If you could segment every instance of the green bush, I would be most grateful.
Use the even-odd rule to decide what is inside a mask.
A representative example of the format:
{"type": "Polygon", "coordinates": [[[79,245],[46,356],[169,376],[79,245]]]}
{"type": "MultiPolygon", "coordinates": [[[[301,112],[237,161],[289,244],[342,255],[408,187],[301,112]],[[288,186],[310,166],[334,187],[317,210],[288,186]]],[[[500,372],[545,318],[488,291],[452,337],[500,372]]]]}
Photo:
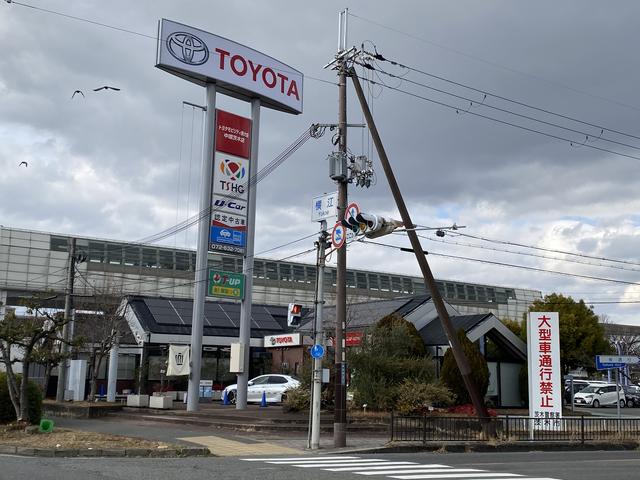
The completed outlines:
{"type": "MultiPolygon", "coordinates": [[[[490,375],[486,360],[475,343],[471,342],[467,337],[462,328],[458,333],[458,337],[465,355],[469,363],[471,371],[471,378],[474,382],[479,392],[480,397],[484,399],[488,389],[490,375]]],[[[450,389],[455,394],[456,400],[456,404],[461,405],[471,403],[471,400],[455,360],[452,349],[448,349],[444,357],[441,373],[441,379],[444,385],[450,389]]]]}
{"type": "Polygon", "coordinates": [[[287,390],[285,399],[283,403],[283,410],[286,412],[293,411],[297,411],[308,410],[310,405],[310,391],[308,387],[304,387],[301,385],[299,387],[287,390]]]}
{"type": "MultiPolygon", "coordinates": [[[[6,373],[0,373],[0,424],[10,423],[16,420],[15,410],[9,396],[6,373]]],[[[40,388],[36,383],[29,381],[27,389],[28,407],[29,422],[32,424],[39,424],[42,413],[42,394],[40,388]]],[[[17,375],[18,384],[20,384],[21,376],[17,375]]]]}
{"type": "Polygon", "coordinates": [[[398,398],[396,404],[397,411],[403,415],[422,414],[431,406],[449,406],[453,404],[455,400],[455,396],[446,386],[436,383],[426,383],[407,378],[398,388],[398,398]]]}

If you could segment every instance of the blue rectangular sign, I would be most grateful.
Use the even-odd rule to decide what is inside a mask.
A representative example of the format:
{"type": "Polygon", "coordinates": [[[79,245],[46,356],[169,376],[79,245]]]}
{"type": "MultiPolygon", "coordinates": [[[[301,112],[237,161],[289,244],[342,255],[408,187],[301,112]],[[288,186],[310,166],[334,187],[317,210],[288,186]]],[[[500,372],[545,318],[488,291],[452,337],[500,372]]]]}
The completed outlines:
{"type": "Polygon", "coordinates": [[[601,360],[601,356],[599,355],[597,356],[596,357],[596,369],[599,370],[604,370],[624,367],[626,365],[625,363],[615,362],[602,362],[601,360]]]}

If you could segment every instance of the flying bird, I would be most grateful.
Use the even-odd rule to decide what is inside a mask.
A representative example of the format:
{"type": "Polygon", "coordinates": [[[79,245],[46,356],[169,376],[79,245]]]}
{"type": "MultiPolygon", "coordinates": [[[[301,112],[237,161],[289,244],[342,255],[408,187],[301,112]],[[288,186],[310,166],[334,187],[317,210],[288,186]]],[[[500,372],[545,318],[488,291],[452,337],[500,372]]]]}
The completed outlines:
{"type": "Polygon", "coordinates": [[[79,94],[83,96],[83,98],[85,97],[84,93],[80,90],[75,90],[72,95],[71,99],[73,99],[77,93],[78,94],[79,94]]]}
{"type": "Polygon", "coordinates": [[[28,167],[28,163],[25,161],[21,161],[23,162],[20,162],[19,166],[22,166],[24,164],[25,167],[28,167]]]}
{"type": "Polygon", "coordinates": [[[94,91],[109,90],[120,91],[120,88],[109,86],[105,85],[105,86],[100,87],[93,90],[94,91]]]}

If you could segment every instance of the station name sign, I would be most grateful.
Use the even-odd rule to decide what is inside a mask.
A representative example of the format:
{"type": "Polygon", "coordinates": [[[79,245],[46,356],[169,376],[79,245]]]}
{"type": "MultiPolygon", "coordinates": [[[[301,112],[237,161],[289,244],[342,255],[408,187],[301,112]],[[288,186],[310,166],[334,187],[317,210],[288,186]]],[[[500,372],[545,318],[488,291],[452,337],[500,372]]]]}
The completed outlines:
{"type": "Polygon", "coordinates": [[[298,114],[302,112],[303,74],[289,66],[269,56],[243,45],[211,33],[162,18],[159,25],[156,67],[197,84],[216,83],[219,89],[229,95],[243,99],[252,98],[260,98],[263,106],[290,113],[298,114]]]}

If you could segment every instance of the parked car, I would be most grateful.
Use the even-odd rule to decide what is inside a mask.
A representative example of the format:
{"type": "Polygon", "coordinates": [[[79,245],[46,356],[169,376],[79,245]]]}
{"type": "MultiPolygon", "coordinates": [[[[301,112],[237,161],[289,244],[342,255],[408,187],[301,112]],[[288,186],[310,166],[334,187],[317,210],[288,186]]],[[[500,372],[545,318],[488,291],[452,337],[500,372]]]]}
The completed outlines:
{"type": "MultiPolygon", "coordinates": [[[[618,397],[615,384],[598,384],[600,383],[590,385],[574,395],[574,404],[577,406],[590,406],[596,408],[609,405],[617,405],[618,397]]],[[[621,386],[619,389],[620,407],[626,407],[626,400],[625,393],[621,386]]]]}
{"type": "MultiPolygon", "coordinates": [[[[282,403],[286,398],[286,391],[300,385],[300,382],[292,376],[280,374],[269,374],[259,376],[249,380],[247,391],[247,402],[252,403],[257,403],[261,402],[264,391],[267,403],[282,403]]],[[[223,392],[223,398],[226,391],[228,401],[235,404],[237,395],[237,383],[226,387],[223,392]]]]}
{"type": "Polygon", "coordinates": [[[632,407],[640,407],[640,387],[633,385],[623,386],[623,388],[625,393],[626,401],[627,406],[632,407]]]}

